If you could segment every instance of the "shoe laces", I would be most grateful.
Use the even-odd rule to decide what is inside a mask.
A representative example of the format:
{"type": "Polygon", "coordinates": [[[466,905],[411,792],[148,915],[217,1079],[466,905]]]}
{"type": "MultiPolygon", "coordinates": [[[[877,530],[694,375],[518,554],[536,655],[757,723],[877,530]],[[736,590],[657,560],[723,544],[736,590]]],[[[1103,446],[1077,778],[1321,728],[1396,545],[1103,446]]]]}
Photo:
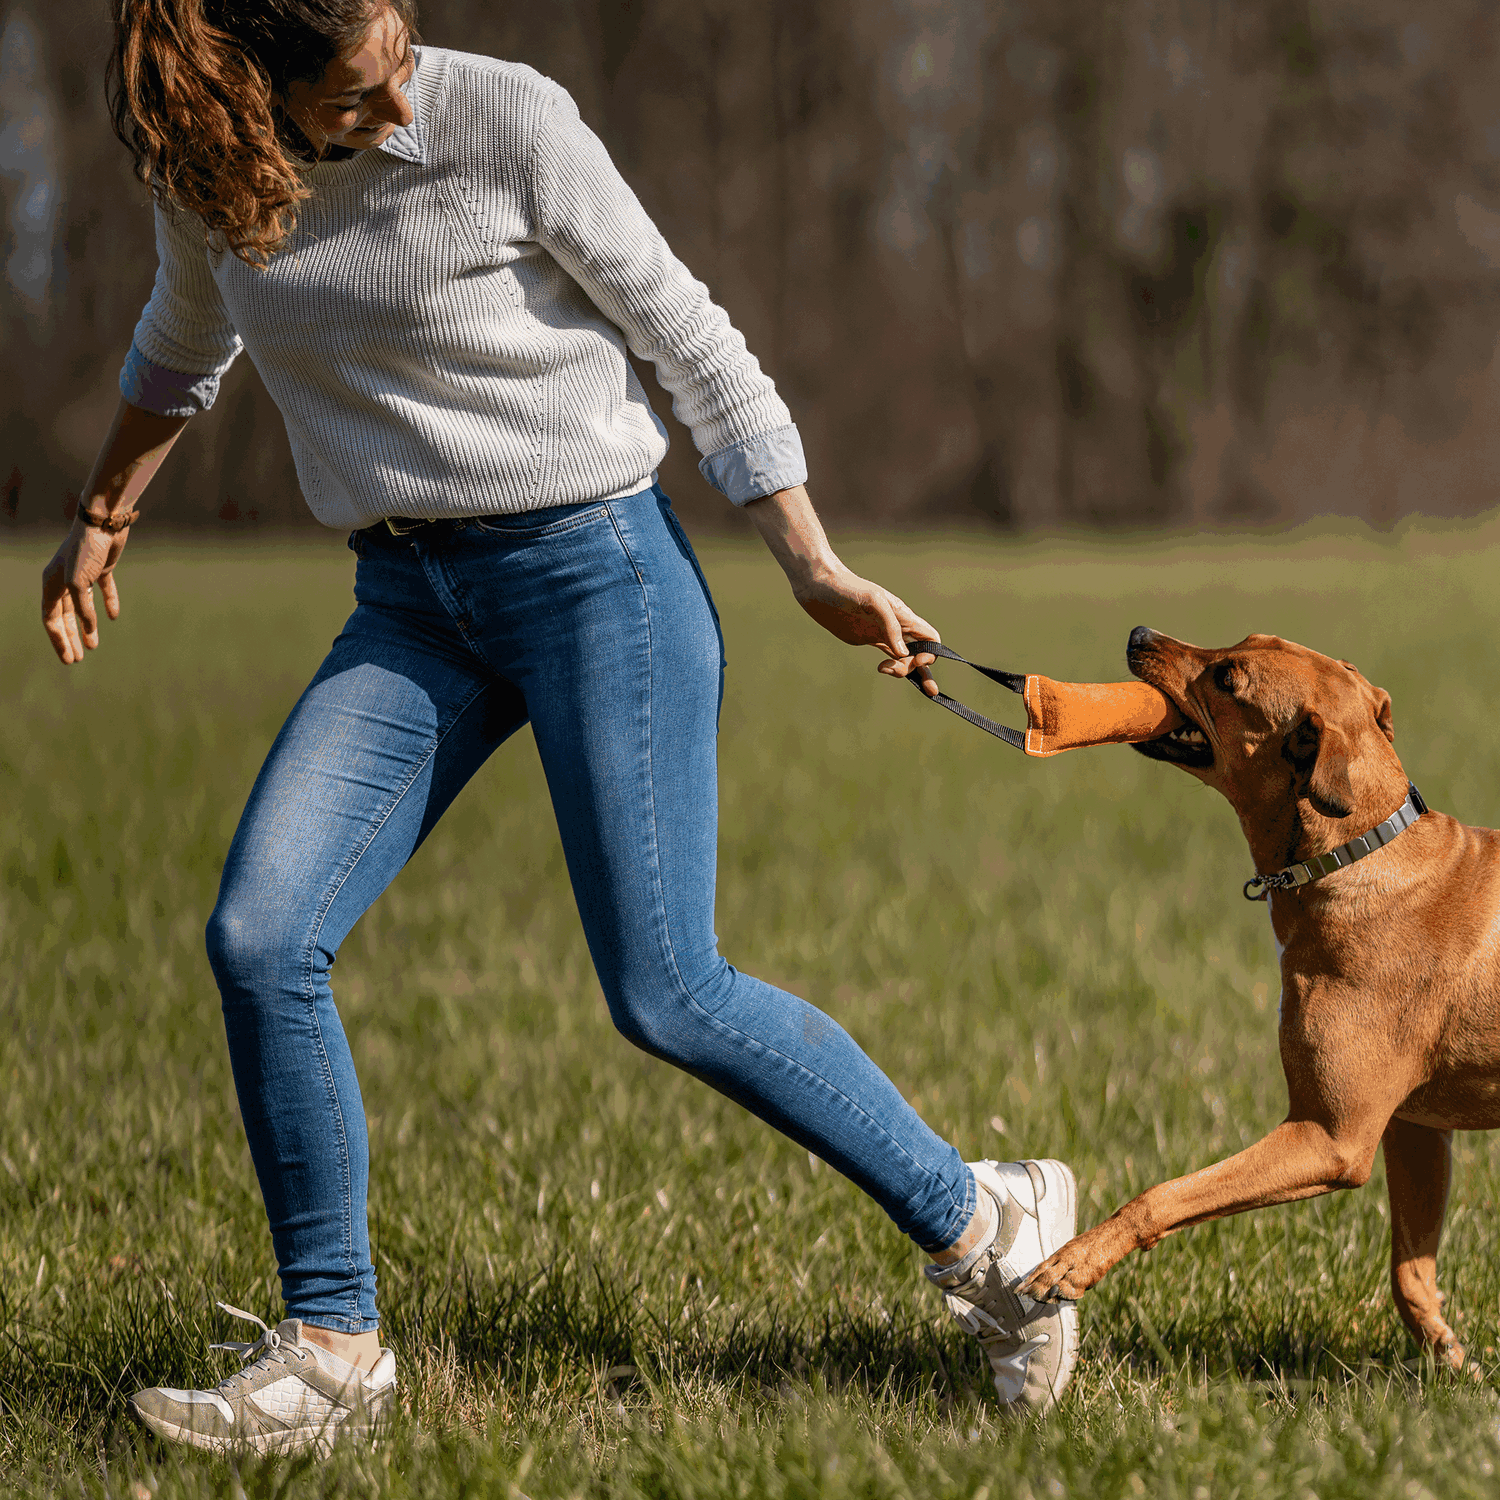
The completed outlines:
{"type": "Polygon", "coordinates": [[[211,1350],[222,1350],[239,1354],[243,1367],[220,1383],[219,1389],[231,1393],[255,1368],[274,1364],[285,1365],[288,1359],[281,1349],[283,1341],[278,1333],[257,1316],[219,1301],[217,1307],[236,1317],[258,1324],[262,1331],[260,1337],[249,1343],[237,1342],[214,1343],[209,1346],[211,1350]]]}
{"type": "Polygon", "coordinates": [[[1004,1285],[995,1274],[1000,1257],[992,1250],[985,1254],[964,1280],[956,1285],[944,1288],[945,1302],[952,1316],[989,1351],[999,1352],[1006,1344],[1014,1344],[1018,1353],[1024,1354],[1050,1340],[1045,1332],[1023,1339],[1019,1330],[1033,1317],[1038,1304],[1018,1291],[1014,1284],[1004,1285]]]}
{"type": "MultiPolygon", "coordinates": [[[[1020,1341],[1019,1331],[1010,1327],[977,1301],[950,1292],[945,1298],[949,1311],[965,1330],[979,1339],[986,1347],[997,1346],[1008,1341],[1020,1341]]],[[[1022,1341],[1034,1347],[1047,1342],[1050,1336],[1044,1332],[1022,1341]]]]}
{"type": "MultiPolygon", "coordinates": [[[[1026,1378],[1031,1353],[1050,1342],[1050,1335],[1043,1330],[1026,1337],[1020,1328],[1010,1328],[976,1300],[949,1292],[945,1297],[947,1307],[957,1322],[979,1341],[999,1382],[1005,1372],[1016,1390],[1020,1390],[1026,1378]]],[[[971,1289],[981,1297],[987,1288],[982,1284],[971,1289]]]]}
{"type": "Polygon", "coordinates": [[[1023,1339],[1019,1329],[1009,1328],[985,1309],[961,1298],[950,1295],[946,1299],[948,1308],[957,1322],[978,1339],[987,1351],[1000,1352],[1007,1345],[1013,1345],[1016,1353],[1027,1354],[1050,1341],[1050,1335],[1044,1331],[1023,1339]]]}

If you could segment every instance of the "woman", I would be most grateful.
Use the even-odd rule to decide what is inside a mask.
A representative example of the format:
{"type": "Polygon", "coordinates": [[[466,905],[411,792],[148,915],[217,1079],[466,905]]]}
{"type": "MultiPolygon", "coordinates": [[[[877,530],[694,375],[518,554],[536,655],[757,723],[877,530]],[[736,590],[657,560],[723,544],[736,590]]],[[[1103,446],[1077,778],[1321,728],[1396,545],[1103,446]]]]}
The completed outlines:
{"type": "Polygon", "coordinates": [[[986,1344],[1003,1402],[1025,1411],[1049,1406],[1069,1376],[1076,1342],[1073,1307],[1027,1304],[1008,1287],[1073,1232],[1073,1179],[1061,1163],[967,1164],[920,1119],[843,1030],[804,1002],[733,970],[715,950],[716,735],[723,660],[715,613],[693,553],[653,477],[667,442],[626,357],[650,357],[703,455],[703,473],[754,520],[806,611],[845,642],[877,645],[889,676],[926,668],[904,640],[938,638],[902,601],[839,563],[809,503],[798,430],[738,333],[669,250],[562,89],[526,67],[414,44],[408,0],[117,0],[112,90],[117,128],[156,198],[160,269],[121,378],[122,402],[68,537],[44,574],[45,627],[63,663],[99,645],[92,585],[118,617],[115,573],[141,493],[188,419],[211,405],[222,372],[246,348],[285,417],[306,499],[322,522],[352,530],[357,608],[273,745],[233,840],[207,935],[245,1127],[269,1217],[288,1317],[244,1350],[248,1364],[213,1391],[140,1391],[130,1409],[158,1435],[203,1446],[299,1449],[336,1427],[364,1434],[393,1400],[394,1356],[381,1349],[365,1211],[368,1160],[362,1101],[327,979],[338,946],[488,756],[528,720],[534,728],[588,941],[615,1023],[628,1039],[716,1087],[849,1176],[927,1252],[955,1315],[986,1344]]]}

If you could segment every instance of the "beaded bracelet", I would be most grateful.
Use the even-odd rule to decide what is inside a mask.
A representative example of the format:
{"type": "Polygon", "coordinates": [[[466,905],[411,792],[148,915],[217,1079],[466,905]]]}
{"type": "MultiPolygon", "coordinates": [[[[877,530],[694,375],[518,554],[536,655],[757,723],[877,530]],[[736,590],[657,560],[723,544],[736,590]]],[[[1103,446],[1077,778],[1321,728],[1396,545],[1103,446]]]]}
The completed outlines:
{"type": "Polygon", "coordinates": [[[97,528],[111,534],[116,534],[127,529],[134,522],[140,518],[140,513],[137,509],[123,514],[97,516],[80,505],[76,513],[77,519],[83,521],[86,526],[97,528]]]}

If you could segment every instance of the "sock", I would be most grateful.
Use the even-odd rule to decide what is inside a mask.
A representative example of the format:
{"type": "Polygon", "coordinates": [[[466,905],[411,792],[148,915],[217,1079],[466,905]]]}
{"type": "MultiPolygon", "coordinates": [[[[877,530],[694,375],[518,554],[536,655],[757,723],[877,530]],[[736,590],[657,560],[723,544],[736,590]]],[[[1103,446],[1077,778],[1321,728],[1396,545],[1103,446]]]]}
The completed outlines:
{"type": "Polygon", "coordinates": [[[976,1207],[975,1212],[964,1232],[952,1246],[934,1255],[934,1263],[940,1274],[947,1274],[987,1246],[994,1237],[999,1225],[999,1208],[990,1192],[976,1180],[976,1207]]]}

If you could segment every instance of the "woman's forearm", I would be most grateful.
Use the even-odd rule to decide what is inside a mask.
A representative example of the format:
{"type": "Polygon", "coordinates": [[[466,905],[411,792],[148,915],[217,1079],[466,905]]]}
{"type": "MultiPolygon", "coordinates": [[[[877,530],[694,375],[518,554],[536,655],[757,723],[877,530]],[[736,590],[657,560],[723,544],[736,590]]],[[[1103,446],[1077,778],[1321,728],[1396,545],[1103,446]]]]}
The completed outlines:
{"type": "Polygon", "coordinates": [[[94,514],[130,512],[190,418],[160,416],[121,400],[81,495],[81,506],[94,514]]]}
{"type": "Polygon", "coordinates": [[[101,588],[106,614],[111,620],[120,617],[120,597],[113,573],[129,537],[129,525],[107,529],[85,523],[84,516],[129,514],[189,418],[160,416],[121,401],[81,496],[80,512],[43,574],[42,609],[44,627],[61,662],[74,665],[99,644],[97,614],[94,602],[94,586],[101,588]]]}
{"type": "Polygon", "coordinates": [[[925,692],[937,692],[924,670],[934,659],[930,653],[908,654],[907,640],[939,640],[938,631],[887,590],[851,572],[836,555],[813,508],[805,486],[799,485],[750,502],[743,506],[786,575],[799,605],[817,622],[845,643],[875,645],[891,659],[880,665],[888,675],[902,676],[921,669],[925,692]]]}
{"type": "Polygon", "coordinates": [[[830,574],[841,566],[816,513],[804,484],[750,502],[741,507],[753,522],[794,588],[830,574]]]}

